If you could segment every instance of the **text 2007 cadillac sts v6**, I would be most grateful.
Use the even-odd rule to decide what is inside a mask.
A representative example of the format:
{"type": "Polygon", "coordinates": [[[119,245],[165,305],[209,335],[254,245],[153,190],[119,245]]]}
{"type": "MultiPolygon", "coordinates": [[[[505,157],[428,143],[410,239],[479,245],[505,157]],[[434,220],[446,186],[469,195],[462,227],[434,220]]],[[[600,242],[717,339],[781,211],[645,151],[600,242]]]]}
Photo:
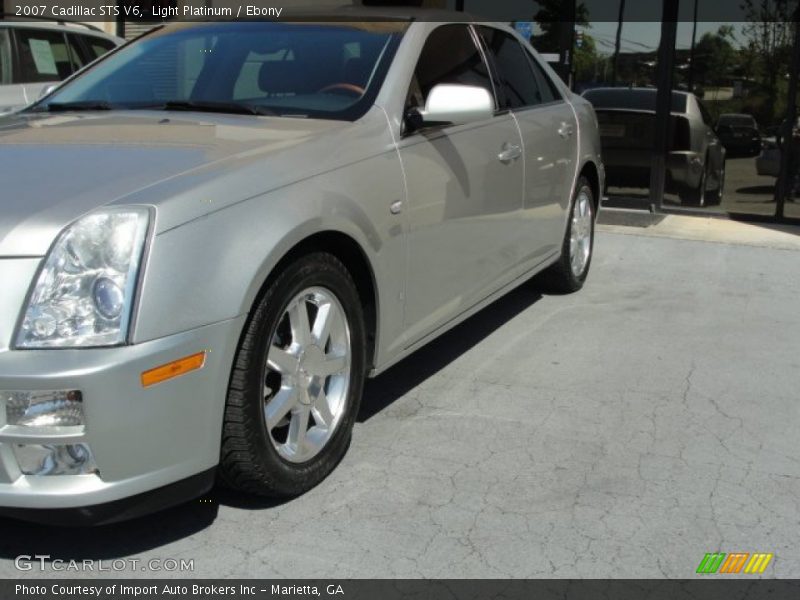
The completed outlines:
{"type": "Polygon", "coordinates": [[[245,22],[176,24],[160,28],[98,61],[30,108],[0,123],[0,454],[0,513],[26,518],[62,520],[78,515],[97,522],[130,517],[208,491],[215,476],[232,488],[263,495],[296,496],[318,483],[333,469],[348,447],[365,376],[377,374],[534,274],[547,268],[551,284],[567,292],[581,288],[589,268],[598,195],[604,181],[597,125],[591,105],[571,93],[510,28],[488,24],[419,22],[410,19],[366,20],[355,22],[245,22]]]}

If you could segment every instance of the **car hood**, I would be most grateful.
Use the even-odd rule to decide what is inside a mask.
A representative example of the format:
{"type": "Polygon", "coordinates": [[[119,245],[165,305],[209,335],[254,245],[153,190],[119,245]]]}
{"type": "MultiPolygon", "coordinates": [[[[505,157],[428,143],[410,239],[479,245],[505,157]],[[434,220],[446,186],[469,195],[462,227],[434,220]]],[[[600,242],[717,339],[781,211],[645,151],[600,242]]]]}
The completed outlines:
{"type": "MultiPolygon", "coordinates": [[[[45,254],[58,232],[69,223],[87,212],[104,205],[129,203],[163,205],[182,190],[220,179],[224,175],[226,181],[239,169],[261,164],[262,179],[256,182],[251,174],[243,186],[228,186],[223,198],[216,196],[215,210],[224,202],[238,201],[237,189],[246,197],[312,175],[314,169],[331,168],[322,161],[297,160],[297,151],[311,142],[331,138],[333,132],[355,124],[336,121],[190,113],[126,111],[110,113],[21,114],[0,118],[0,174],[2,206],[0,210],[0,256],[40,256],[45,254]],[[295,156],[290,162],[298,168],[287,169],[285,165],[271,165],[264,159],[289,153],[295,156]]],[[[158,220],[175,227],[180,221],[198,217],[201,203],[193,203],[191,207],[170,207],[158,220]]]]}

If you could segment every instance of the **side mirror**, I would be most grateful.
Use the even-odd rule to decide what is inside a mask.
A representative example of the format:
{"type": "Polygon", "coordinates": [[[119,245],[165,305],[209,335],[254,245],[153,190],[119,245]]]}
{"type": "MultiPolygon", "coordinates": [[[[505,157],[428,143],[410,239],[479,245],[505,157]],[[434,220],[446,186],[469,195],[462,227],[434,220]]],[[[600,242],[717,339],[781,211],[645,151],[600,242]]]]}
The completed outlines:
{"type": "Polygon", "coordinates": [[[438,84],[429,92],[424,109],[418,111],[417,120],[424,124],[444,123],[463,124],[485,120],[491,118],[494,113],[494,101],[490,93],[484,87],[456,84],[438,84]]]}

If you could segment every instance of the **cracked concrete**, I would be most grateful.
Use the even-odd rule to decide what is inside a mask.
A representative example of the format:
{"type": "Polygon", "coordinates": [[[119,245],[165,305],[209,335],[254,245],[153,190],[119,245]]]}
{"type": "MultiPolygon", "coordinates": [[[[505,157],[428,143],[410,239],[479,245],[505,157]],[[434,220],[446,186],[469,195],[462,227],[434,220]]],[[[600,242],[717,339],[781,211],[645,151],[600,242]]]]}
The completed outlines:
{"type": "Polygon", "coordinates": [[[91,530],[63,531],[10,521],[0,521],[0,577],[40,577],[41,573],[16,571],[12,559],[19,554],[50,554],[53,559],[193,558],[194,573],[123,572],[119,575],[222,577],[691,577],[706,551],[774,552],[775,558],[764,576],[792,577],[800,573],[800,551],[796,544],[800,522],[800,454],[797,374],[800,362],[800,253],[783,241],[780,248],[635,235],[601,230],[592,271],[584,291],[570,296],[544,296],[529,283],[369,384],[348,456],[325,482],[301,498],[278,504],[215,490],[210,503],[194,502],[138,521],[91,530]]]}

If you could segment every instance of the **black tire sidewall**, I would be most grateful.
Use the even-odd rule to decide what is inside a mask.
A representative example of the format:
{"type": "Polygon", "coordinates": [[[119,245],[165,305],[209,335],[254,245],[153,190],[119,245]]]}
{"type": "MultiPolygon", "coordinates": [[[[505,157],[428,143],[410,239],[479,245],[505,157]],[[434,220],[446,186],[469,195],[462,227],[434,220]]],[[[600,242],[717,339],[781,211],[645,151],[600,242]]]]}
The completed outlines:
{"type": "Polygon", "coordinates": [[[562,258],[565,275],[571,279],[571,285],[575,290],[580,289],[586,280],[589,272],[594,252],[595,230],[595,222],[597,218],[595,200],[591,185],[585,177],[581,176],[578,181],[572,198],[568,216],[568,222],[562,248],[562,258]],[[589,255],[587,262],[580,276],[575,276],[572,270],[570,251],[570,244],[573,215],[577,205],[577,200],[582,190],[585,189],[589,197],[592,212],[591,227],[591,233],[589,255]]]}
{"type": "Polygon", "coordinates": [[[253,328],[257,341],[251,355],[258,363],[251,363],[246,373],[246,385],[247,403],[245,408],[253,422],[259,423],[260,435],[252,435],[251,439],[258,461],[268,475],[271,484],[284,495],[294,495],[305,491],[319,482],[336,466],[346,452],[359,408],[365,372],[365,332],[362,308],[356,287],[346,269],[331,255],[319,253],[306,256],[289,265],[270,287],[260,301],[249,327],[253,328]],[[289,302],[298,294],[309,287],[322,287],[335,295],[344,310],[350,329],[351,357],[351,372],[345,412],[333,436],[317,455],[303,463],[292,463],[281,457],[271,442],[266,426],[263,407],[263,384],[266,374],[266,357],[274,333],[289,302]]]}

